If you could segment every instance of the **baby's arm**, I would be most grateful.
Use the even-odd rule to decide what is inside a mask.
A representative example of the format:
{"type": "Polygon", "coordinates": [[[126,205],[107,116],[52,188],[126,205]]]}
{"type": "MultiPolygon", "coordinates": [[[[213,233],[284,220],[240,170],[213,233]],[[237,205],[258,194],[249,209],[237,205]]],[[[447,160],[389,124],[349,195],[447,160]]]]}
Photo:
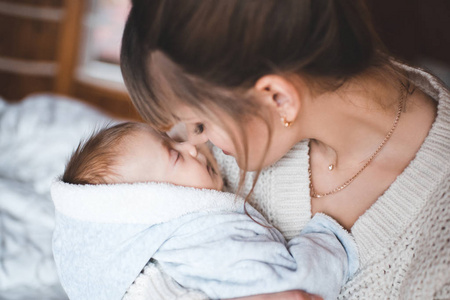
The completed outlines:
{"type": "Polygon", "coordinates": [[[336,299],[342,286],[348,279],[352,277],[359,267],[359,258],[355,242],[349,233],[333,219],[323,214],[316,214],[312,220],[305,226],[300,235],[292,239],[288,244],[289,251],[297,263],[298,267],[295,274],[305,288],[297,287],[297,289],[303,289],[310,293],[321,295],[325,299],[336,299]]]}
{"type": "MultiPolygon", "coordinates": [[[[326,299],[335,299],[341,287],[357,268],[358,262],[356,247],[350,235],[332,219],[324,215],[317,215],[305,228],[299,236],[294,238],[287,244],[277,229],[264,227],[256,223],[244,214],[232,213],[221,213],[219,214],[204,214],[186,224],[168,241],[160,249],[154,256],[165,271],[183,286],[201,290],[212,298],[229,298],[297,289],[320,295],[326,299]]],[[[267,226],[269,224],[258,214],[252,213],[253,218],[267,226]]]]}

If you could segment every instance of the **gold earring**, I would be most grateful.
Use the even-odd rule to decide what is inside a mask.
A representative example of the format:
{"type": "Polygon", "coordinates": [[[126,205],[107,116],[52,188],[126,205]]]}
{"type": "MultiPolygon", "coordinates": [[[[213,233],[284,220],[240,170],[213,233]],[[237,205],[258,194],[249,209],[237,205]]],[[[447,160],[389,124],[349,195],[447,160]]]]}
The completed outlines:
{"type": "Polygon", "coordinates": [[[287,121],[285,116],[284,115],[281,119],[281,121],[284,126],[285,127],[287,128],[291,126],[293,122],[291,121],[287,121]]]}

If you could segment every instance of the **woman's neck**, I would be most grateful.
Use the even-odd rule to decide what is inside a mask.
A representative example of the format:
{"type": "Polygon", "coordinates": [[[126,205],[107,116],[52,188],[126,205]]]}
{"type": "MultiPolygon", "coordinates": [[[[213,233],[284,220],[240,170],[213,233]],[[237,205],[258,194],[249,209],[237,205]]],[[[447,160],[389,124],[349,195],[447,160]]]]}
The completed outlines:
{"type": "Polygon", "coordinates": [[[312,213],[323,212],[338,220],[345,228],[350,229],[354,223],[389,187],[410,163],[423,143],[436,117],[436,102],[417,88],[411,93],[406,94],[403,109],[396,127],[391,137],[372,161],[367,162],[393,127],[400,99],[400,84],[396,87],[388,84],[384,86],[373,85],[360,90],[354,89],[342,90],[341,96],[325,94],[309,103],[311,105],[318,105],[314,109],[316,113],[307,120],[310,125],[304,124],[305,130],[309,129],[309,138],[313,139],[310,148],[310,171],[314,192],[322,195],[329,194],[320,198],[312,198],[312,213]],[[356,178],[352,184],[338,192],[330,193],[336,188],[341,187],[352,177],[356,178]],[[390,105],[381,105],[375,99],[380,100],[382,96],[390,105]],[[328,168],[329,164],[335,163],[337,158],[336,168],[330,172],[328,168]]]}
{"type": "Polygon", "coordinates": [[[363,165],[376,150],[392,128],[398,112],[400,100],[405,97],[406,91],[400,88],[400,82],[397,86],[390,84],[383,84],[376,80],[350,83],[333,93],[325,93],[308,102],[313,113],[309,113],[307,117],[310,125],[305,128],[311,128],[307,134],[314,146],[324,160],[335,164],[339,169],[354,168],[363,165]]]}

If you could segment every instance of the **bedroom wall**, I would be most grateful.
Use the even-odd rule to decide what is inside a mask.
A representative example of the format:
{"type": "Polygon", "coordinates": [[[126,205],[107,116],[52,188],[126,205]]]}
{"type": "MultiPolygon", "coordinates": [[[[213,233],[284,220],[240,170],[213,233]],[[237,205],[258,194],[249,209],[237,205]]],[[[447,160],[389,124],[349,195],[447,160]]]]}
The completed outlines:
{"type": "MultiPolygon", "coordinates": [[[[127,94],[124,90],[79,79],[74,74],[80,55],[81,24],[90,0],[0,0],[0,96],[11,101],[16,101],[33,92],[51,91],[79,98],[114,115],[129,118],[139,118],[130,102],[127,94]]],[[[390,50],[395,54],[410,62],[425,65],[430,62],[445,73],[450,67],[450,35],[448,30],[450,26],[450,0],[368,0],[376,27],[390,50]]]]}

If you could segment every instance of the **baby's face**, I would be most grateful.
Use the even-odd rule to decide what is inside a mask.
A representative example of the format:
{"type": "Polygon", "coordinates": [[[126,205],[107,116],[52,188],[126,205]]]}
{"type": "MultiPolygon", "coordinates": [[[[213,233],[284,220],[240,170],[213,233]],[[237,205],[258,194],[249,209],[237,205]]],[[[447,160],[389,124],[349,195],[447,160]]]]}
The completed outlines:
{"type": "Polygon", "coordinates": [[[223,182],[218,170],[217,163],[206,145],[199,147],[184,143],[183,144],[171,143],[165,140],[151,130],[147,130],[143,129],[135,132],[131,135],[125,138],[119,151],[123,154],[115,171],[121,176],[120,181],[129,183],[136,182],[164,182],[191,187],[221,190],[223,186],[223,182]]]}

